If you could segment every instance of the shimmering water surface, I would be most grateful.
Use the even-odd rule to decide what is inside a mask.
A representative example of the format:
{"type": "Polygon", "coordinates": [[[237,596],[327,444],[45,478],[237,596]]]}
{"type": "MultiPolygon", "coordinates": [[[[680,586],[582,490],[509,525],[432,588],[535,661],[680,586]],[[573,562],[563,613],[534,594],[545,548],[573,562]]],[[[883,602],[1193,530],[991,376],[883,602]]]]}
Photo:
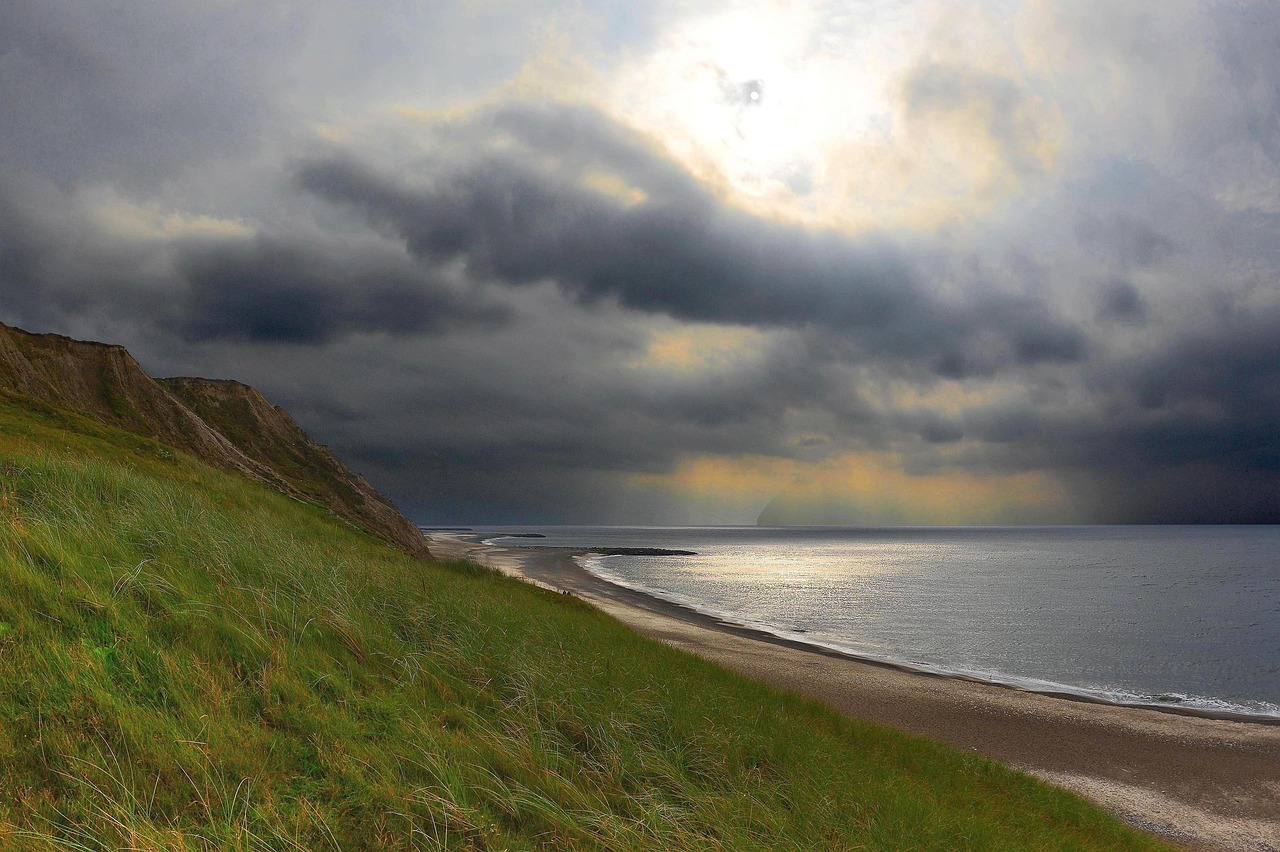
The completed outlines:
{"type": "Polygon", "coordinates": [[[697,551],[697,556],[590,558],[584,565],[605,579],[744,624],[799,640],[934,671],[972,675],[1040,689],[1065,689],[1121,701],[1164,704],[1280,716],[1280,527],[1122,527],[853,529],[841,528],[660,528],[506,527],[476,530],[505,545],[656,547],[697,551]],[[502,532],[541,533],[546,539],[499,538],[502,532]]]}

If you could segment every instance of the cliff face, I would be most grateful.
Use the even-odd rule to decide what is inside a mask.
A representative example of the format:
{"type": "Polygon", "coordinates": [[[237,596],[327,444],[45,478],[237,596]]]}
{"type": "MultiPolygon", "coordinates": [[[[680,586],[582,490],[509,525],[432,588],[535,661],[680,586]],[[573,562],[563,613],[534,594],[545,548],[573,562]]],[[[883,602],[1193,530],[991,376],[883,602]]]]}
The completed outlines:
{"type": "Polygon", "coordinates": [[[401,515],[392,503],[370,486],[363,477],[351,472],[332,451],[314,441],[285,410],[268,402],[256,389],[238,382],[189,378],[159,379],[160,384],[270,476],[275,487],[298,498],[325,505],[339,515],[370,531],[376,531],[407,551],[420,553],[426,550],[425,539],[417,527],[401,515]]]}
{"type": "Polygon", "coordinates": [[[285,411],[272,405],[255,390],[239,383],[198,379],[152,380],[123,347],[74,340],[56,335],[36,335],[0,324],[0,387],[160,441],[215,466],[261,481],[292,497],[324,505],[337,516],[413,554],[429,556],[423,535],[360,476],[352,473],[331,451],[314,441],[285,411]]]}
{"type": "Polygon", "coordinates": [[[56,335],[35,335],[0,324],[0,387],[155,439],[223,467],[253,474],[255,466],[224,437],[219,435],[157,385],[122,347],[76,341],[56,335]]]}

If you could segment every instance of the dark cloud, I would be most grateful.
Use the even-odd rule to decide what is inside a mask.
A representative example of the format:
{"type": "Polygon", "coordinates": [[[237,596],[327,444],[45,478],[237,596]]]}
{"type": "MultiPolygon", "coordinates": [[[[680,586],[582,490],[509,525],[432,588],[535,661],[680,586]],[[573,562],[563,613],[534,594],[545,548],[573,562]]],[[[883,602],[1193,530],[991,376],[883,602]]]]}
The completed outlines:
{"type": "Polygon", "coordinates": [[[480,299],[456,294],[422,270],[376,257],[340,255],[325,247],[297,242],[256,240],[194,247],[184,252],[178,267],[188,287],[181,333],[193,340],[221,339],[317,343],[350,332],[384,332],[394,334],[427,334],[479,325],[496,328],[510,319],[510,312],[480,299]]]}
{"type": "Polygon", "coordinates": [[[334,235],[326,240],[283,234],[272,237],[233,236],[126,239],[103,232],[70,196],[37,180],[0,180],[0,280],[7,319],[41,328],[65,329],[88,317],[146,326],[189,341],[231,340],[315,344],[351,333],[424,334],[500,326],[511,320],[510,310],[470,288],[450,285],[441,273],[414,263],[395,245],[334,235]]]}
{"type": "Polygon", "coordinates": [[[75,318],[117,312],[143,321],[164,320],[161,309],[166,299],[157,297],[153,272],[147,270],[147,254],[136,246],[100,233],[65,191],[29,175],[15,175],[0,169],[0,306],[12,321],[43,328],[60,329],[75,318]]]}
{"type": "Polygon", "coordinates": [[[922,417],[916,422],[911,424],[911,433],[920,435],[925,441],[931,444],[945,444],[957,442],[964,437],[963,427],[949,419],[935,414],[930,414],[922,417]]]}
{"type": "Polygon", "coordinates": [[[1138,325],[1144,321],[1146,314],[1146,307],[1141,295],[1132,282],[1126,279],[1114,279],[1099,286],[1098,313],[1099,319],[1138,325]]]}
{"type": "Polygon", "coordinates": [[[523,286],[548,279],[585,304],[607,298],[629,308],[691,321],[782,327],[817,327],[849,336],[873,354],[963,362],[966,341],[985,334],[1003,342],[987,352],[979,369],[996,370],[1002,362],[1078,361],[1084,350],[1082,333],[1049,314],[1042,302],[987,292],[966,305],[937,298],[904,253],[887,241],[811,231],[734,213],[685,177],[673,179],[671,163],[650,153],[600,116],[578,110],[509,108],[449,131],[467,135],[503,127],[545,153],[565,125],[575,129],[574,151],[561,168],[537,169],[521,145],[428,169],[427,174],[388,174],[341,156],[312,161],[299,168],[299,184],[318,196],[363,211],[375,224],[393,227],[414,254],[434,264],[462,259],[471,275],[523,286]],[[581,184],[584,164],[605,167],[647,195],[632,205],[581,184]]]}
{"type": "Polygon", "coordinates": [[[1262,312],[1228,317],[1211,328],[1191,331],[1140,368],[1134,383],[1145,409],[1146,418],[1131,434],[1134,459],[1139,462],[1165,464],[1218,461],[1233,467],[1280,472],[1280,311],[1274,308],[1262,312]]]}
{"type": "Polygon", "coordinates": [[[1074,412],[1050,405],[1042,412],[1027,406],[1000,406],[965,416],[965,435],[980,440],[984,461],[1007,469],[1040,468],[1056,469],[1089,509],[1088,521],[1114,523],[1280,523],[1280,311],[1274,308],[1251,314],[1235,314],[1207,321],[1203,327],[1185,330],[1170,343],[1138,358],[1095,366],[1086,373],[1091,391],[1089,407],[1074,412]]]}
{"type": "Polygon", "coordinates": [[[21,201],[14,182],[6,182],[0,177],[0,281],[5,287],[6,307],[10,312],[20,308],[32,309],[39,303],[43,289],[40,285],[43,270],[55,246],[51,234],[45,234],[21,211],[21,201]]]}
{"type": "MultiPolygon", "coordinates": [[[[1077,409],[1055,398],[1069,391],[1045,387],[1026,398],[958,415],[933,411],[875,414],[850,398],[832,433],[797,450],[797,457],[815,446],[832,453],[855,439],[864,447],[912,446],[911,441],[955,447],[961,440],[974,449],[946,456],[946,465],[977,471],[1051,470],[1071,491],[1076,520],[1107,523],[1280,523],[1280,312],[1272,310],[1250,315],[1238,314],[1209,326],[1188,331],[1143,357],[1084,368],[1093,391],[1077,409]]],[[[785,366],[748,376],[726,390],[725,401],[753,398],[761,410],[740,409],[739,422],[752,427],[724,432],[725,421],[700,422],[678,397],[635,398],[623,388],[599,398],[607,416],[583,419],[581,429],[566,421],[558,434],[569,439],[555,449],[556,464],[545,468],[532,461],[544,450],[524,441],[526,423],[513,428],[507,453],[475,453],[464,468],[491,468],[495,485],[514,469],[526,471],[530,480],[543,481],[550,469],[612,468],[658,470],[668,457],[656,435],[678,436],[678,446],[695,452],[790,454],[781,444],[782,423],[769,421],[769,410],[839,409],[840,373],[834,360],[822,378],[788,394],[783,389],[804,375],[805,365],[823,363],[812,349],[785,366]]],[[[929,473],[930,463],[916,452],[913,468],[929,473]]]]}

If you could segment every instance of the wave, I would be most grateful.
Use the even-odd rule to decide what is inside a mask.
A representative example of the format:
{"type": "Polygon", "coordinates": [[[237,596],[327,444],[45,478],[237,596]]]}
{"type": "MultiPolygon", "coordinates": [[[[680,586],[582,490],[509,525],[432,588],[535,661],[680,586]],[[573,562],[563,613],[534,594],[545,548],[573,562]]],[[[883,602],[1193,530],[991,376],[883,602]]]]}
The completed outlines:
{"type": "Polygon", "coordinates": [[[1280,724],[1280,705],[1264,701],[1232,701],[1215,697],[1172,692],[1150,694],[1118,687],[1085,687],[995,671],[961,667],[951,667],[889,654],[868,654],[864,649],[815,639],[799,628],[785,628],[761,621],[745,618],[741,614],[717,609],[679,593],[637,583],[607,568],[607,563],[618,557],[607,555],[590,555],[574,557],[579,566],[602,581],[687,609],[725,624],[770,635],[785,641],[839,654],[858,661],[888,666],[909,672],[972,681],[1058,697],[1123,707],[1132,707],[1213,718],[1280,724]]]}

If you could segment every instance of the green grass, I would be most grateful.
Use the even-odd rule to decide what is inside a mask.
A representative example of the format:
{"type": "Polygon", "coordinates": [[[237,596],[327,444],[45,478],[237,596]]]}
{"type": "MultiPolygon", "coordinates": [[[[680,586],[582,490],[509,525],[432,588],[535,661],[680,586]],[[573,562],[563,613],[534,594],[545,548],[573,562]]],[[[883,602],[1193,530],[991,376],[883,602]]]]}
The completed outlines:
{"type": "Polygon", "coordinates": [[[467,565],[417,563],[312,509],[132,435],[11,397],[0,397],[0,845],[67,848],[854,849],[1146,849],[1162,847],[1074,796],[972,755],[842,716],[640,637],[581,603],[467,565]]]}

